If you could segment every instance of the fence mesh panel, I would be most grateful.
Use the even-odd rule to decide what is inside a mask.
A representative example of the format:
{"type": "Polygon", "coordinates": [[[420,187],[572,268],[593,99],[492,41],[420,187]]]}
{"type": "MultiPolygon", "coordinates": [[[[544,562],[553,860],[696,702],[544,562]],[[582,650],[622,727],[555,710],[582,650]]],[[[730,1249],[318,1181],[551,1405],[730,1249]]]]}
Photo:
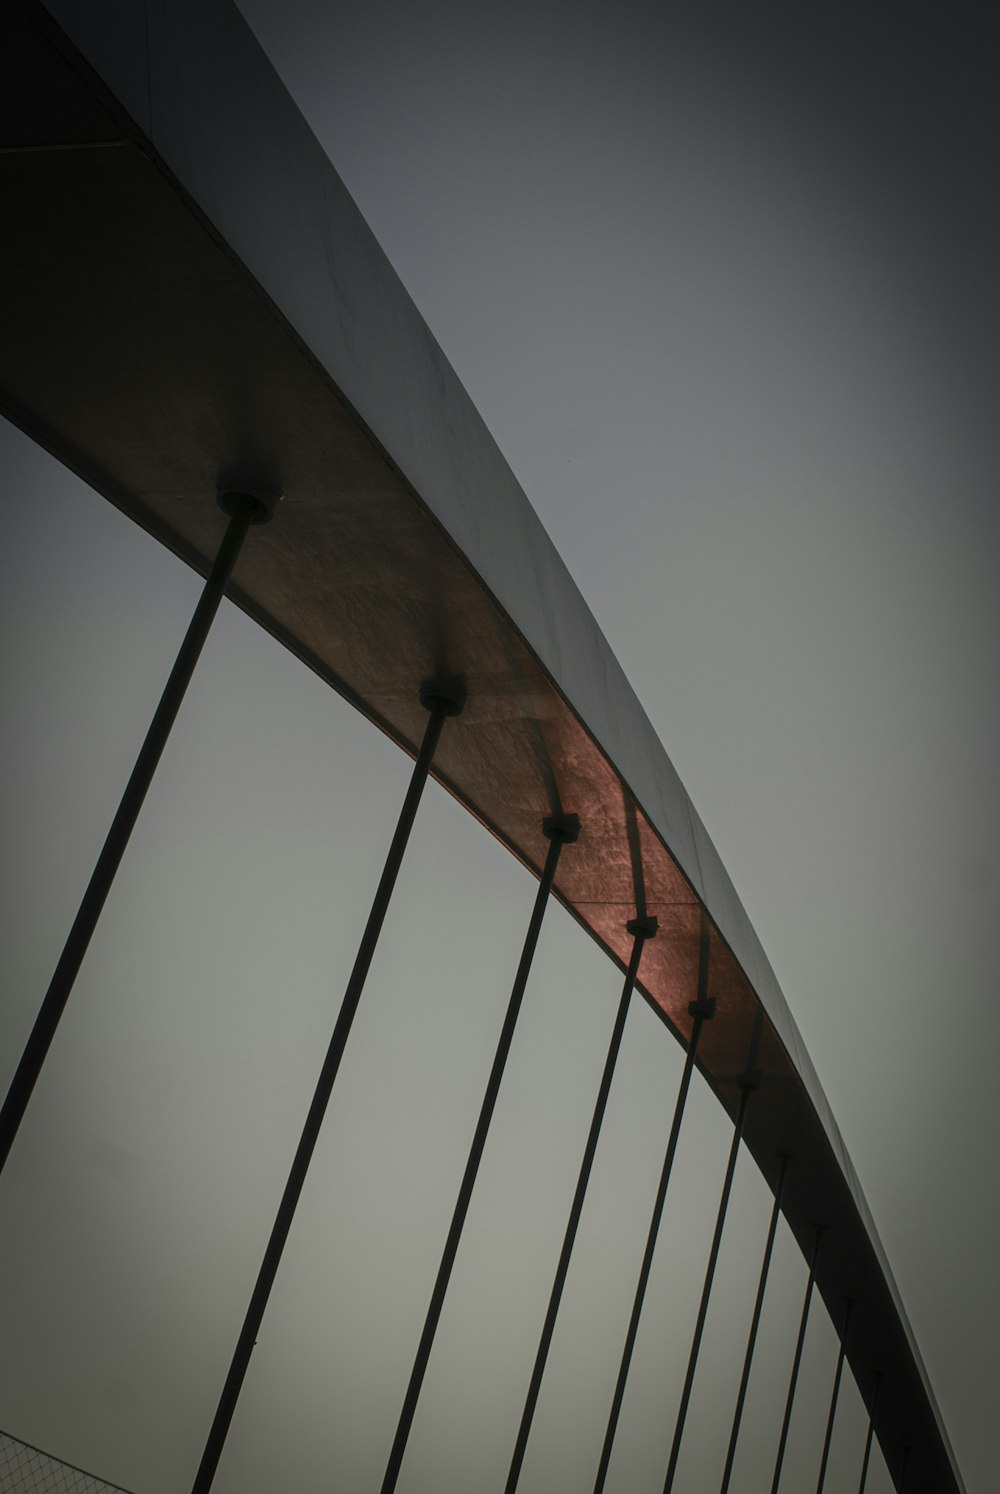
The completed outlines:
{"type": "Polygon", "coordinates": [[[5,1433],[0,1431],[0,1494],[129,1494],[119,1487],[91,1475],[5,1433]]]}

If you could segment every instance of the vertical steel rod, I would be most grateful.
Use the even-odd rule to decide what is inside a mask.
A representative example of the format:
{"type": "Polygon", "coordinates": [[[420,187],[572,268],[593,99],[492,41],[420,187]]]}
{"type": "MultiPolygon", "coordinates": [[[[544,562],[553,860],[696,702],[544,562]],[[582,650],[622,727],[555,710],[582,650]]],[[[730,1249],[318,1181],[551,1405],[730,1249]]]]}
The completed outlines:
{"type": "Polygon", "coordinates": [[[0,1113],[0,1173],[4,1167],[64,1011],[175,720],[249,528],[270,518],[271,506],[250,494],[223,494],[219,501],[231,518],[151,722],[27,1042],[0,1113]]]}
{"type": "Polygon", "coordinates": [[[481,1110],[435,1282],[382,1485],[382,1494],[390,1494],[396,1486],[432,1347],[489,1129],[548,900],[563,846],[577,839],[579,825],[575,816],[562,816],[545,821],[544,829],[550,843],[481,1110]]]}
{"type": "Polygon", "coordinates": [[[505,1494],[514,1494],[518,1482],[573,1249],[623,1036],[630,1000],[636,980],[643,947],[648,938],[655,936],[657,924],[655,918],[636,918],[626,925],[634,940],[578,1179],[532,1373],[505,1488],[505,1494]]]}
{"type": "Polygon", "coordinates": [[[602,1494],[606,1481],[645,1294],[651,1269],[659,1229],[701,1033],[704,1023],[714,1015],[714,1001],[707,997],[708,979],[709,933],[707,918],[703,911],[701,922],[699,959],[698,998],[687,1008],[694,1019],[677,1096],[665,1158],[659,1182],[607,1426],[593,1493],[602,1494]]]}
{"type": "Polygon", "coordinates": [[[853,1301],[849,1300],[846,1309],[843,1334],[841,1338],[823,1447],[817,1486],[817,1494],[823,1494],[838,1400],[846,1352],[853,1301]]]}
{"type": "Polygon", "coordinates": [[[193,1486],[193,1494],[205,1494],[211,1488],[276,1274],[360,999],[445,719],[461,710],[462,698],[450,693],[438,693],[429,687],[420,696],[430,715],[360,945],[293,1161],[193,1486]]]}
{"type": "Polygon", "coordinates": [[[741,1096],[724,1182],[687,1369],[677,1416],[663,1494],[670,1494],[673,1488],[683,1435],[714,1278],[737,1160],[744,1127],[747,1107],[755,1084],[748,1080],[741,1087],[741,1096]]]}
{"type": "Polygon", "coordinates": [[[757,1335],[759,1328],[770,1265],[779,1217],[789,1158],[783,1157],[772,1209],[757,1292],[753,1312],[724,1471],[719,1494],[728,1494],[740,1428],[748,1387],[757,1335]]]}
{"type": "Polygon", "coordinates": [[[822,1234],[822,1228],[818,1226],[810,1262],[809,1271],[783,1419],[771,1489],[771,1494],[777,1494],[787,1443],[798,1376],[804,1345],[822,1234]]]}
{"type": "Polygon", "coordinates": [[[869,1413],[869,1420],[864,1450],[858,1494],[865,1494],[866,1485],[871,1453],[874,1431],[874,1416],[877,1408],[879,1392],[881,1384],[881,1375],[876,1375],[872,1401],[869,1413]]]}

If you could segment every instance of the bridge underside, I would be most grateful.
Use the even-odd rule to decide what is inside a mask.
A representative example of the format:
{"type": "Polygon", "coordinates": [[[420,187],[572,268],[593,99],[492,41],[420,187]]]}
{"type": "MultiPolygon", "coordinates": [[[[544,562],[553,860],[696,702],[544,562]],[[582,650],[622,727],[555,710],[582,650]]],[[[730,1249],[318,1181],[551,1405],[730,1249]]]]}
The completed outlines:
{"type": "MultiPolygon", "coordinates": [[[[1,242],[0,410],[197,570],[206,572],[224,523],[212,500],[219,483],[275,481],[286,495],[277,520],[247,543],[230,596],[249,614],[412,754],[425,724],[416,689],[431,676],[461,678],[469,704],[443,738],[434,774],[533,871],[544,861],[543,817],[559,810],[580,815],[581,840],[560,862],[556,895],[620,965],[629,957],[628,918],[655,913],[661,930],[642,958],[643,993],[684,1041],[697,988],[701,907],[712,917],[708,993],[719,1006],[701,1041],[699,1064],[723,1104],[735,1114],[757,1014],[764,1013],[753,1063],[761,1081],[744,1137],[772,1188],[785,1151],[793,1155],[783,1210],[805,1250],[817,1222],[828,1232],[816,1284],[831,1307],[856,1298],[848,1357],[866,1402],[881,1371],[876,1429],[890,1462],[910,1444],[910,1489],[940,1492],[960,1489],[928,1388],[846,1155],[768,969],[741,933],[743,916],[664,757],[665,797],[652,803],[638,768],[650,758],[638,705],[595,719],[571,678],[560,618],[534,632],[532,619],[559,612],[568,580],[512,499],[498,520],[494,494],[517,486],[344,191],[235,14],[221,7],[151,5],[151,81],[139,85],[126,5],[114,56],[89,51],[85,6],[16,9],[5,21],[0,163],[7,224],[1,242]],[[265,221],[267,242],[325,263],[326,278],[285,293],[263,253],[256,263],[231,226],[242,216],[265,221]],[[288,151],[306,164],[276,197],[269,186],[286,174],[288,151]],[[447,492],[464,492],[463,531],[449,521],[447,492]],[[501,594],[490,567],[514,565],[513,593],[501,594]],[[493,525],[524,526],[501,555],[493,525]],[[309,172],[320,172],[321,193],[307,193],[309,172]]],[[[613,704],[620,689],[613,659],[578,637],[594,693],[613,704]]]]}

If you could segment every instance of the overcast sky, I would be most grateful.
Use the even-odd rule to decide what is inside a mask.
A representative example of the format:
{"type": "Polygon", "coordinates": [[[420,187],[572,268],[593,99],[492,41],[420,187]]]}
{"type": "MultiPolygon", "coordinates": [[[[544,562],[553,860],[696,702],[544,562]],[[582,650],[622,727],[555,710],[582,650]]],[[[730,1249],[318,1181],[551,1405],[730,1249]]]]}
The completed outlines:
{"type": "MultiPolygon", "coordinates": [[[[992,943],[996,904],[998,211],[995,20],[985,7],[798,7],[244,3],[242,7],[473,398],[598,618],[700,811],[760,935],[839,1121],[894,1270],[971,1494],[995,1487],[1000,1310],[995,1088],[1000,1029],[992,943]]],[[[222,611],[9,1169],[4,1279],[13,1353],[0,1373],[0,1425],[148,1494],[186,1487],[407,777],[404,758],[229,607],[222,611]]],[[[377,1487],[533,892],[529,879],[450,800],[433,790],[421,817],[219,1480],[219,1491],[377,1487]]],[[[5,1065],[12,1070],[199,587],[196,578],[14,432],[5,431],[5,694],[8,704],[5,1065]]],[[[553,907],[400,1489],[402,1494],[500,1488],[614,1008],[616,976],[560,910],[553,907]]],[[[522,1489],[575,1492],[592,1473],[679,1066],[677,1045],[643,1009],[634,1014],[522,1489]]],[[[654,1283],[609,1492],[662,1483],[690,1308],[727,1147],[725,1118],[702,1096],[677,1187],[690,1202],[654,1283]]],[[[804,1268],[783,1236],[749,1421],[742,1489],[765,1487],[775,1432],[768,1394],[786,1371],[804,1268]]],[[[746,1312],[769,1202],[748,1166],[740,1173],[719,1301],[746,1312]]],[[[683,1471],[692,1494],[717,1481],[714,1419],[732,1400],[719,1311],[683,1471]]],[[[809,1486],[835,1346],[818,1312],[787,1487],[809,1486]]],[[[856,1481],[864,1423],[850,1391],[837,1438],[834,1492],[856,1481]]]]}

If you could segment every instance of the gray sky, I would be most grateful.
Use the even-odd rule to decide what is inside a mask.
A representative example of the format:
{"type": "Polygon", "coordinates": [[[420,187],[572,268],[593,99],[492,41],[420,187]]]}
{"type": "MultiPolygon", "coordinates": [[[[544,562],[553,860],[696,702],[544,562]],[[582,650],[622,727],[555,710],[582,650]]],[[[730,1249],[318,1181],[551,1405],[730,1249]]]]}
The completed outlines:
{"type": "MultiPolygon", "coordinates": [[[[997,363],[996,42],[983,9],[950,7],[946,24],[881,4],[803,18],[793,7],[334,6],[245,0],[243,8],[455,367],[582,588],[709,828],[779,977],[855,1160],[972,1494],[993,1488],[998,1349],[995,1063],[1000,1029],[988,933],[996,897],[997,363]]],[[[191,1473],[403,788],[406,762],[272,642],[226,608],[196,679],[9,1170],[4,1308],[16,1350],[0,1373],[0,1425],[150,1494],[181,1488],[191,1473]]],[[[509,857],[436,790],[427,798],[222,1470],[219,1490],[377,1486],[533,891],[509,857]]],[[[13,432],[4,433],[4,490],[15,516],[3,557],[8,733],[5,1054],[12,1068],[199,587],[195,578],[13,432]]],[[[615,974],[553,907],[404,1473],[402,1493],[500,1488],[611,1019],[615,974]]],[[[573,1491],[591,1477],[680,1061],[648,1012],[635,1011],[522,1488],[573,1491]]],[[[690,1200],[655,1279],[610,1487],[625,1491],[661,1482],[696,1282],[725,1159],[725,1121],[702,1096],[676,1190],[690,1200]]],[[[744,1488],[764,1478],[803,1271],[786,1239],[749,1419],[744,1488]]],[[[721,1309],[711,1324],[684,1472],[691,1493],[711,1484],[715,1414],[733,1400],[721,1309]]],[[[740,1180],[719,1303],[746,1312],[769,1202],[748,1167],[740,1180]]],[[[832,1366],[833,1334],[818,1314],[788,1481],[808,1486],[832,1366]]],[[[856,1480],[862,1417],[849,1394],[838,1434],[835,1490],[856,1480]]]]}

